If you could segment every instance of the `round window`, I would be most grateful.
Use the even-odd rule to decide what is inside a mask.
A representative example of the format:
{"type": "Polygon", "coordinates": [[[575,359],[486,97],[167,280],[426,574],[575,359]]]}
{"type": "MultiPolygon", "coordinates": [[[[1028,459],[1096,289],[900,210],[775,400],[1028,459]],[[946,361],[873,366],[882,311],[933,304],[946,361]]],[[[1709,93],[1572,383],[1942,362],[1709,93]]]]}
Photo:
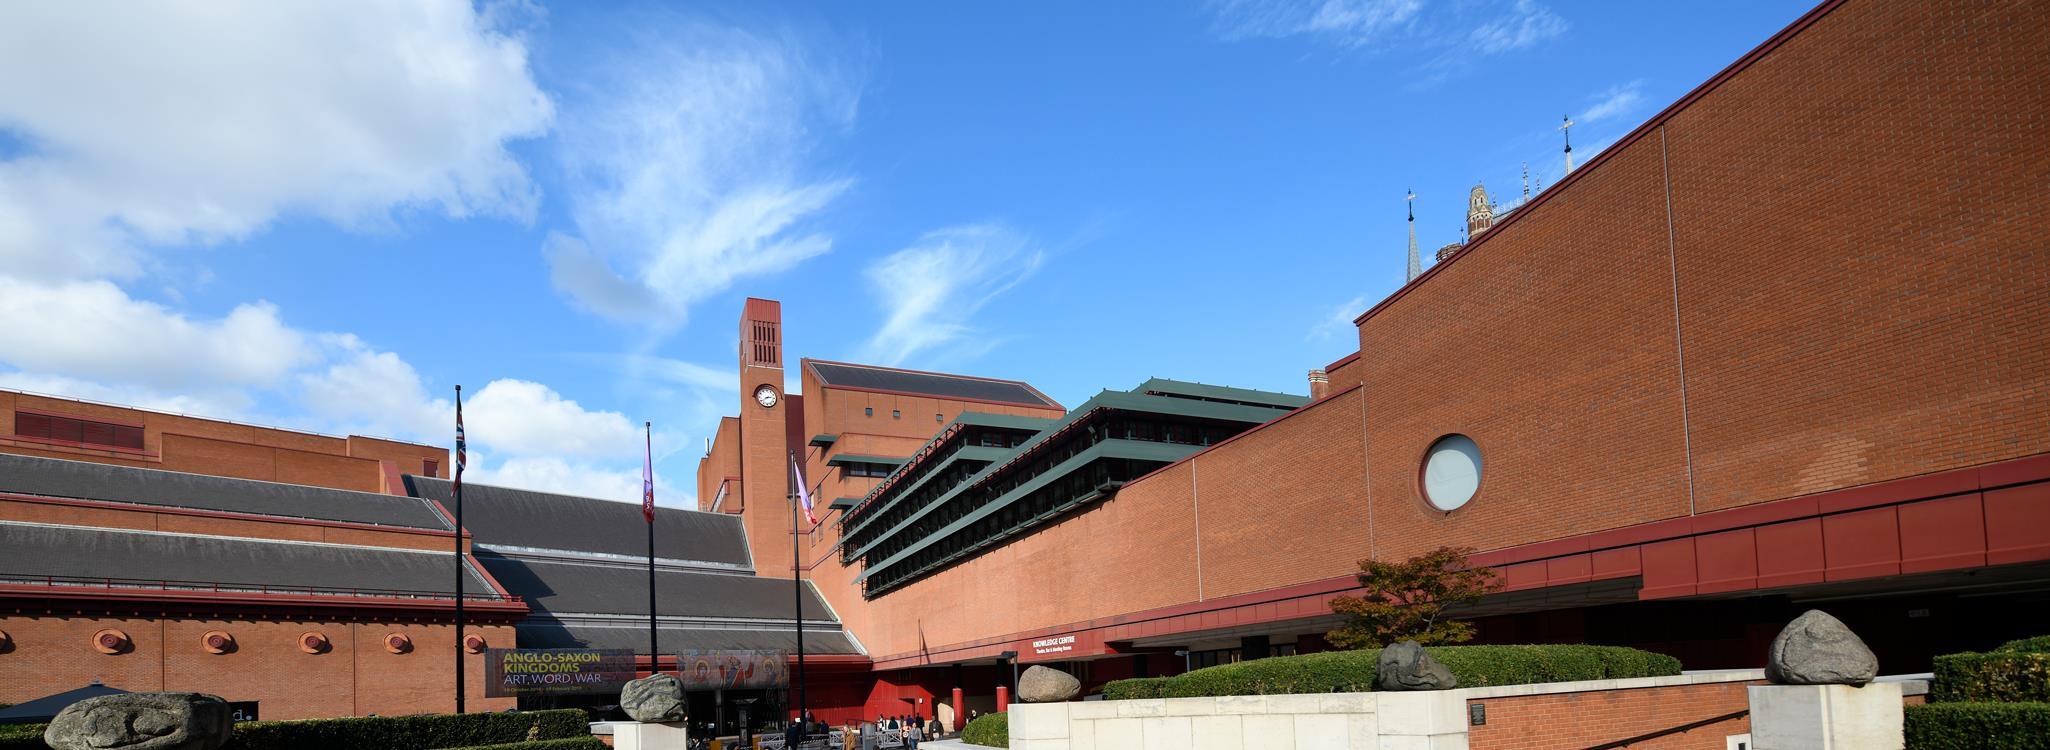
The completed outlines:
{"type": "Polygon", "coordinates": [[[1422,474],[1423,493],[1430,505],[1441,511],[1451,511],[1461,507],[1471,500],[1478,488],[1482,472],[1482,456],[1475,441],[1463,435],[1453,434],[1441,438],[1432,445],[1426,456],[1422,474]]]}

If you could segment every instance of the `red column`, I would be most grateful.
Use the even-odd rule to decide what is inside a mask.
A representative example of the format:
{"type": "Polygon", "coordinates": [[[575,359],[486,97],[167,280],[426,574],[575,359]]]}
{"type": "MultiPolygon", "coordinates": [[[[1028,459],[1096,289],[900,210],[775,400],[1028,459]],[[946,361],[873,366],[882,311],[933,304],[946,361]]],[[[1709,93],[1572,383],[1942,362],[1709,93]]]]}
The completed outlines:
{"type": "Polygon", "coordinates": [[[948,728],[959,732],[959,726],[965,722],[966,712],[963,695],[963,689],[956,687],[951,690],[952,707],[954,716],[952,724],[948,728]]]}
{"type": "Polygon", "coordinates": [[[1007,686],[1000,685],[996,687],[996,708],[997,712],[1006,712],[1008,708],[1009,698],[1009,690],[1007,686]]]}

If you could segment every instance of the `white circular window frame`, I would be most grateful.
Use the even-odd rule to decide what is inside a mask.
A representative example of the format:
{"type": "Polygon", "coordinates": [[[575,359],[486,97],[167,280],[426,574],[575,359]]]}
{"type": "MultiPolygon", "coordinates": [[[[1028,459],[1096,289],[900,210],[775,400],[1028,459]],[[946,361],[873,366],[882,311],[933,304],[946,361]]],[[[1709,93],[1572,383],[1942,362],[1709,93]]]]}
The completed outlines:
{"type": "Polygon", "coordinates": [[[1476,441],[1464,434],[1452,433],[1440,437],[1427,448],[1419,472],[1419,489],[1426,503],[1436,511],[1448,513],[1466,506],[1477,494],[1485,472],[1484,459],[1476,441]]]}

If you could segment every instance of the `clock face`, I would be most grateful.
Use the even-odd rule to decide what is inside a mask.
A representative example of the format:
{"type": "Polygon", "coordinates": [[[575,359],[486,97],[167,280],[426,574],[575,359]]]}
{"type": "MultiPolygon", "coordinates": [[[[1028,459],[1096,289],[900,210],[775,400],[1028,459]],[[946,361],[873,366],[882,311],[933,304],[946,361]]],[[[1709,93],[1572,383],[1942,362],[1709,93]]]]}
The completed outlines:
{"type": "Polygon", "coordinates": [[[754,394],[755,398],[759,404],[765,408],[772,408],[778,403],[778,395],[775,389],[771,386],[766,384],[757,388],[754,394]]]}

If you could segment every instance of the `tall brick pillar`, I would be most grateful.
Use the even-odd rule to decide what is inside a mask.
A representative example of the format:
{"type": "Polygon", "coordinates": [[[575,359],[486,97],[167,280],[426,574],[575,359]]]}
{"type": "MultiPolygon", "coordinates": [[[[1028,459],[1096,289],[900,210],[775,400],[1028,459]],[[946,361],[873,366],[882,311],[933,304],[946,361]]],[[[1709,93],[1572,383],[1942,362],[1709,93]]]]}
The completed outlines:
{"type": "Polygon", "coordinates": [[[792,563],[791,509],[787,498],[792,488],[785,412],[792,407],[785,402],[783,339],[778,301],[748,298],[739,325],[740,425],[740,456],[743,521],[758,576],[789,577],[792,563]]]}

